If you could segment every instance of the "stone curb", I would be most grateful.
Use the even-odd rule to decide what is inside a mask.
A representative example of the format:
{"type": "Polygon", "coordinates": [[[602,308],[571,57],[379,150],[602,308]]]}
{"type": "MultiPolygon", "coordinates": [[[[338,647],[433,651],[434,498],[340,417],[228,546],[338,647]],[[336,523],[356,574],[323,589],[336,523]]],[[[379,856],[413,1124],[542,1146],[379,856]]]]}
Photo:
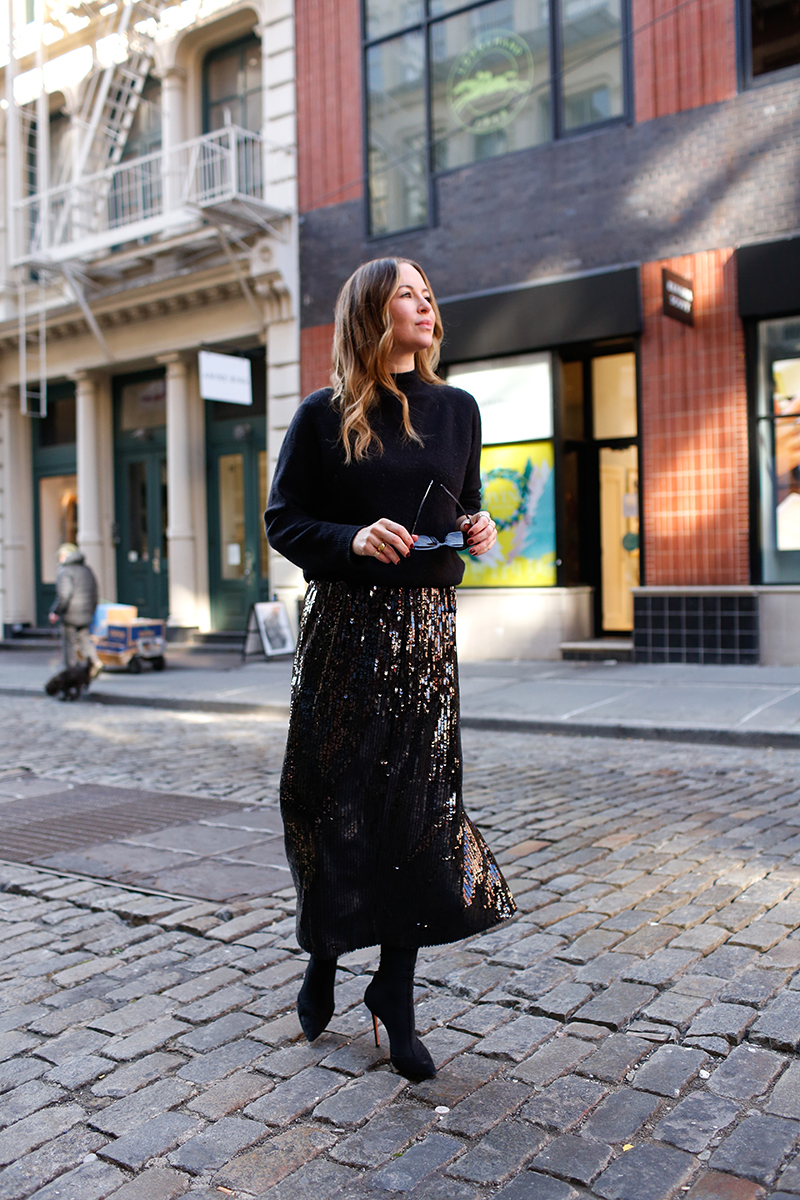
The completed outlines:
{"type": "MultiPolygon", "coordinates": [[[[538,718],[484,717],[461,715],[461,726],[465,729],[523,734],[603,738],[728,746],[746,748],[800,749],[800,732],[759,730],[740,730],[722,726],[681,726],[586,722],[570,722],[538,718]]],[[[276,702],[257,703],[127,695],[91,691],[82,700],[110,706],[131,706],[176,711],[253,715],[288,718],[290,705],[276,702]]],[[[43,696],[39,689],[23,688],[0,688],[0,695],[36,697],[43,696]]]]}

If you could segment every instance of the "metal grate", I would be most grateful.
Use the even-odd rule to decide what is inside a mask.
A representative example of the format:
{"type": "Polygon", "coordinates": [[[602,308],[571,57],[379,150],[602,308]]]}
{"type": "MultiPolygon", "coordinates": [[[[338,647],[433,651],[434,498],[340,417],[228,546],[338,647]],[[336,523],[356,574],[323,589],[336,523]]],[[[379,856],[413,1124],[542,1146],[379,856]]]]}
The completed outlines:
{"type": "Polygon", "coordinates": [[[70,789],[41,796],[6,802],[0,806],[0,859],[28,863],[59,852],[70,851],[140,833],[153,832],[175,825],[199,820],[232,811],[230,804],[191,796],[93,785],[76,785],[70,789]]]}

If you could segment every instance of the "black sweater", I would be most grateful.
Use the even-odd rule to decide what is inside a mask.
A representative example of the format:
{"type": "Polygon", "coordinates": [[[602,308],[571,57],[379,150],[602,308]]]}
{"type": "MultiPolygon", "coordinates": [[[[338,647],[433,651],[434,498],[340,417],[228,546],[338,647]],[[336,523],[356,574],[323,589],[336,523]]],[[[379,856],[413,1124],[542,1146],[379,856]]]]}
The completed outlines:
{"type": "Polygon", "coordinates": [[[457,552],[448,548],[412,552],[397,565],[381,563],[372,556],[356,556],[350,548],[355,533],[383,517],[403,525],[410,531],[429,482],[434,481],[415,531],[440,538],[457,527],[460,511],[438,483],[443,483],[458,499],[469,515],[480,509],[480,416],[474,397],[457,388],[423,383],[414,371],[396,375],[397,384],[408,398],[412,426],[422,439],[422,446],[404,437],[400,401],[384,392],[378,407],[371,414],[371,424],[383,443],[382,455],[373,445],[363,461],[346,464],[339,435],[340,417],[331,402],[331,388],[314,392],[301,403],[283,440],[264,519],[270,545],[303,570],[306,579],[398,586],[447,586],[459,583],[465,570],[457,552]]]}

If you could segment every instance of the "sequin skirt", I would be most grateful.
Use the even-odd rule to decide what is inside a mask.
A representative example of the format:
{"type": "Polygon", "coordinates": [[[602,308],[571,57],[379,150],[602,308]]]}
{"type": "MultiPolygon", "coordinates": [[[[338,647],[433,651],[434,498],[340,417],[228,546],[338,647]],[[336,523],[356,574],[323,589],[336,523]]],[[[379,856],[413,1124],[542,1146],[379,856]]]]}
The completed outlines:
{"type": "Polygon", "coordinates": [[[294,667],[288,741],[281,782],[281,803],[287,853],[297,891],[297,940],[303,948],[324,959],[380,943],[411,947],[456,941],[508,919],[516,907],[492,854],[463,810],[454,588],[393,588],[312,581],[306,594],[294,667]]]}

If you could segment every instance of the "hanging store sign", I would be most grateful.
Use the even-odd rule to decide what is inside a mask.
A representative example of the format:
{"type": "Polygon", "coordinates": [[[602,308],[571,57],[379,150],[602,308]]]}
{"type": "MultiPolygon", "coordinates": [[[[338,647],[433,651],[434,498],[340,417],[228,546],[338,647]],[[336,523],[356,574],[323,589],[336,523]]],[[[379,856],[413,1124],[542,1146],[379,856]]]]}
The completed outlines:
{"type": "Polygon", "coordinates": [[[690,326],[694,326],[694,289],[691,281],[663,267],[662,272],[662,288],[663,314],[690,326]]]}
{"type": "Polygon", "coordinates": [[[247,358],[204,351],[200,351],[198,357],[201,399],[245,405],[252,405],[253,401],[251,375],[251,361],[247,358]]]}

